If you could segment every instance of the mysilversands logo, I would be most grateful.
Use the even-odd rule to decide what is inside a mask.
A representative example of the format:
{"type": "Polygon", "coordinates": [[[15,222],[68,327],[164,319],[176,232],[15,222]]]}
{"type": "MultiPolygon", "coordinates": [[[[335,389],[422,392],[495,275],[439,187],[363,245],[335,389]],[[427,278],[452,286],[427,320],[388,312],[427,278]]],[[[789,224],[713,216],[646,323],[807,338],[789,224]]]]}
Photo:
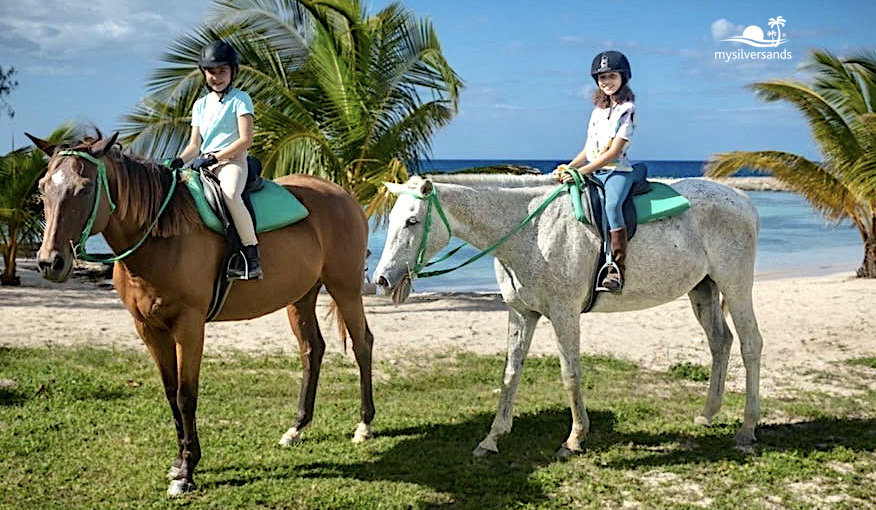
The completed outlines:
{"type": "MultiPolygon", "coordinates": [[[[781,16],[770,18],[768,22],[769,30],[765,35],[760,27],[753,25],[745,28],[741,35],[723,38],[720,42],[737,42],[760,48],[769,47],[776,47],[790,40],[781,31],[787,21],[781,16]]],[[[747,51],[741,49],[733,51],[715,51],[715,59],[721,59],[727,61],[733,60],[756,59],[764,60],[773,59],[779,59],[786,60],[792,58],[792,52],[786,49],[782,51],[747,51]]],[[[712,27],[713,35],[719,30],[726,30],[730,24],[727,20],[722,19],[715,22],[712,27]]]]}

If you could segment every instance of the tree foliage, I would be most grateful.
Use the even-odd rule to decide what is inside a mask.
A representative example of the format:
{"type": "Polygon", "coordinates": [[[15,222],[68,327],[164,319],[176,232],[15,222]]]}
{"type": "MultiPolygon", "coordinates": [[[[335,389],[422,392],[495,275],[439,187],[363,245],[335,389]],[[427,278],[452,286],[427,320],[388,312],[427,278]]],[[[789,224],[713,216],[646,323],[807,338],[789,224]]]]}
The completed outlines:
{"type": "MultiPolygon", "coordinates": [[[[4,271],[0,276],[0,285],[18,285],[20,281],[16,274],[17,265],[16,260],[21,243],[35,244],[39,242],[43,224],[43,207],[38,193],[37,184],[40,177],[46,172],[48,160],[41,150],[31,147],[16,149],[0,158],[0,249],[4,262],[4,271]]],[[[64,124],[55,130],[47,139],[55,144],[80,138],[84,131],[80,126],[73,124],[64,124]]]]}
{"type": "Polygon", "coordinates": [[[125,118],[123,142],[140,152],[160,157],[178,153],[188,140],[191,104],[205,91],[197,62],[201,47],[220,37],[232,43],[241,55],[241,70],[234,84],[252,95],[256,113],[253,153],[263,160],[265,175],[272,178],[291,173],[304,173],[322,176],[343,186],[372,212],[385,212],[392,201],[381,185],[382,181],[404,181],[430,153],[430,138],[456,114],[461,81],[445,59],[434,27],[395,2],[371,17],[358,0],[217,0],[211,7],[206,24],[173,42],[161,59],[165,65],[154,72],[149,82],[150,95],[125,118]]]}
{"type": "Polygon", "coordinates": [[[0,110],[6,113],[10,118],[14,117],[15,111],[6,100],[4,96],[8,96],[18,85],[18,82],[13,78],[16,72],[13,66],[5,70],[0,66],[0,110]]]}
{"type": "Polygon", "coordinates": [[[803,195],[815,209],[834,221],[848,219],[856,225],[864,243],[864,259],[856,274],[862,277],[876,277],[876,53],[868,51],[846,58],[841,58],[825,50],[814,50],[803,68],[813,73],[812,82],[807,84],[797,80],[777,80],[755,83],[749,86],[762,100],[769,102],[784,101],[792,104],[806,119],[824,161],[815,162],[793,153],[774,151],[737,152],[714,154],[706,166],[706,175],[713,177],[729,176],[741,168],[758,169],[772,174],[794,191],[803,195]]]}

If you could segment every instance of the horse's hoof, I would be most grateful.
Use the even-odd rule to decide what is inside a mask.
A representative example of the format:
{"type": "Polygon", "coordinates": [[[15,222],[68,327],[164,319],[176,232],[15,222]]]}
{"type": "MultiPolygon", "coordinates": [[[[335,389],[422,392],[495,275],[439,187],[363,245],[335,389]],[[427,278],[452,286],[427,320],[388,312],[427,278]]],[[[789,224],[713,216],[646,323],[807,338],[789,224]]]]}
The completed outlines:
{"type": "Polygon", "coordinates": [[[194,492],[196,488],[195,484],[186,480],[173,480],[170,484],[168,488],[167,493],[168,497],[178,497],[194,492]]]}
{"type": "Polygon", "coordinates": [[[362,423],[360,423],[356,430],[352,439],[353,444],[360,444],[368,440],[373,438],[373,434],[369,425],[362,423]]]}
{"type": "Polygon", "coordinates": [[[479,458],[485,458],[494,455],[498,454],[498,450],[491,450],[483,447],[479,445],[473,452],[473,456],[479,458]]]}
{"type": "Polygon", "coordinates": [[[301,441],[301,432],[297,428],[293,427],[288,430],[280,439],[278,444],[283,447],[290,446],[297,443],[301,441]]]}
{"type": "Polygon", "coordinates": [[[568,460],[574,456],[582,454],[584,450],[573,450],[569,449],[566,445],[562,445],[554,454],[557,459],[563,461],[568,460]]]}
{"type": "Polygon", "coordinates": [[[746,434],[741,432],[736,434],[735,441],[735,448],[741,452],[746,455],[752,455],[756,453],[755,447],[756,439],[753,434],[746,434]]]}
{"type": "Polygon", "coordinates": [[[708,418],[702,415],[695,417],[694,422],[697,425],[705,427],[710,427],[711,425],[711,419],[708,418]]]}

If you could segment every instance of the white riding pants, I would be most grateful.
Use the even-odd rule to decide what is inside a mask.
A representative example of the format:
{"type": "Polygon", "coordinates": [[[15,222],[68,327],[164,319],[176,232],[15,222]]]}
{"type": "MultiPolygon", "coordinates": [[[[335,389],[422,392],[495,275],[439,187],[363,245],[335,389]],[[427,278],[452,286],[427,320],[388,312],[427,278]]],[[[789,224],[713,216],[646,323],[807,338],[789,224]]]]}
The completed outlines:
{"type": "Polygon", "coordinates": [[[231,160],[221,161],[211,168],[218,178],[230,215],[244,246],[257,245],[258,243],[251,216],[244,203],[242,195],[247,179],[247,165],[245,156],[241,155],[231,160]]]}

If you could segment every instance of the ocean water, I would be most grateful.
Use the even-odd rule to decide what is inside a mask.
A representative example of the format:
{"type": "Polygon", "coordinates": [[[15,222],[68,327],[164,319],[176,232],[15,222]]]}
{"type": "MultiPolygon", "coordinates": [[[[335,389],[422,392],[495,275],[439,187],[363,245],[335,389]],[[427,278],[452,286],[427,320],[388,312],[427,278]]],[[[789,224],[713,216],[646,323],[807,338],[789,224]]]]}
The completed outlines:
{"type": "MultiPolygon", "coordinates": [[[[863,259],[863,248],[860,236],[851,223],[829,224],[800,196],[786,192],[761,191],[748,193],[760,215],[760,231],[756,264],[756,272],[759,278],[776,278],[800,276],[811,276],[854,271],[863,259]]],[[[414,280],[414,292],[496,292],[498,288],[494,278],[492,257],[487,256],[463,268],[441,276],[414,280]]],[[[430,160],[422,163],[421,173],[447,172],[459,169],[506,163],[533,167],[545,172],[551,171],[562,160],[430,160]]],[[[650,177],[698,177],[702,175],[702,161],[646,161],[650,177]]],[[[386,231],[372,226],[369,242],[370,255],[367,261],[368,274],[372,273],[380,258],[386,238],[386,231]]],[[[468,245],[450,260],[441,263],[438,267],[452,267],[478,252],[468,245]]],[[[109,251],[101,236],[95,236],[88,243],[88,251],[98,253],[109,251]]],[[[744,176],[761,175],[755,172],[742,172],[736,175],[744,176]]],[[[449,245],[453,247],[462,242],[454,238],[449,245]]]]}

